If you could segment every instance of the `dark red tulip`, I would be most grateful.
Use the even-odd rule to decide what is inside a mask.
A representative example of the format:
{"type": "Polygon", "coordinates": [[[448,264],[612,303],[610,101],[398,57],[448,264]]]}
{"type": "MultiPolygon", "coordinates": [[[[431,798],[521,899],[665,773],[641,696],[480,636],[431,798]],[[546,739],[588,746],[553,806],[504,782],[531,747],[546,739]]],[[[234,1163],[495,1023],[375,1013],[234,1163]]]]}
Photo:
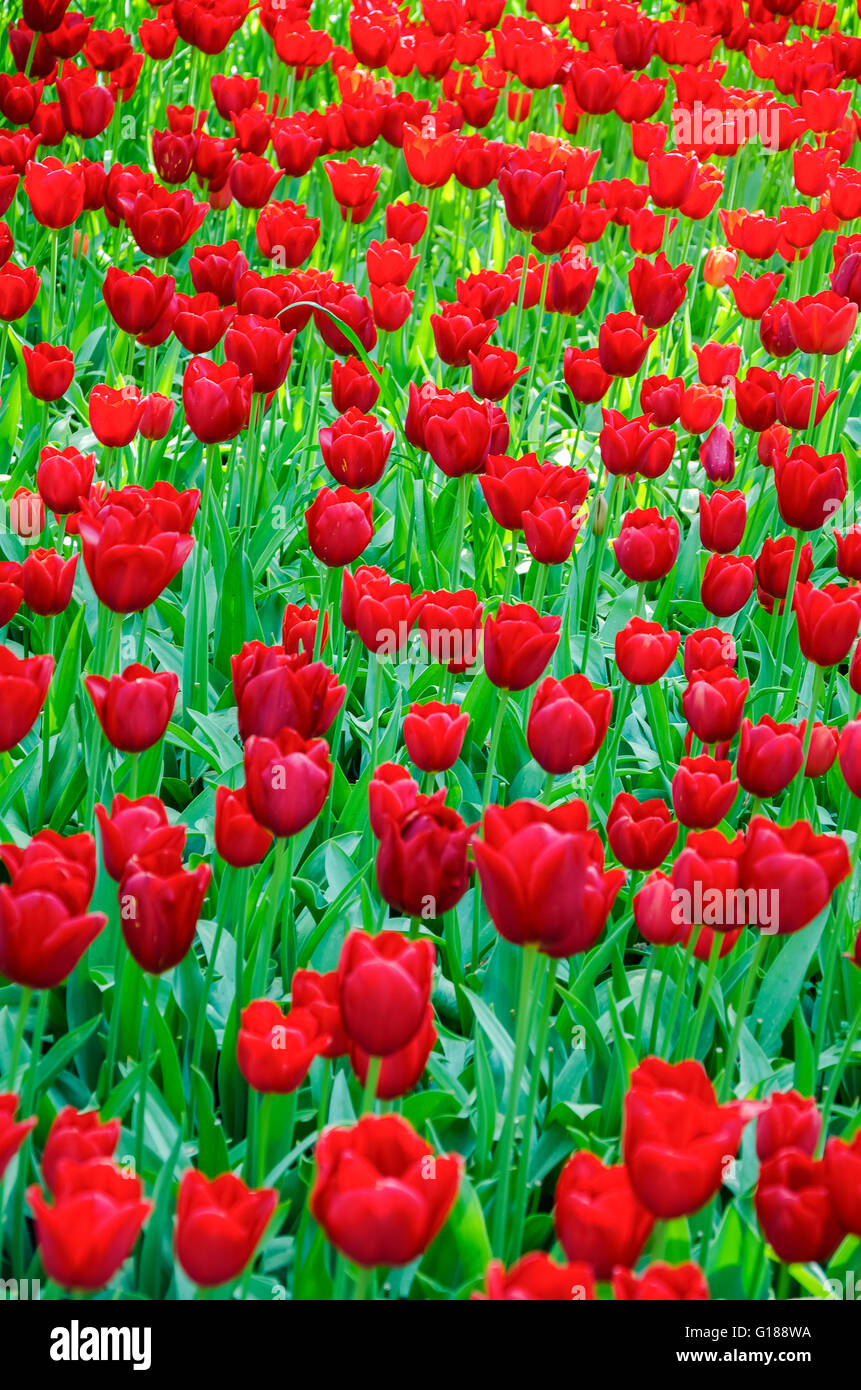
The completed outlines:
{"type": "Polygon", "coordinates": [[[625,877],[623,869],[604,871],[603,847],[595,831],[589,831],[585,805],[577,800],[552,809],[525,800],[504,808],[488,806],[483,819],[481,837],[474,837],[472,843],[484,901],[496,928],[504,938],[518,945],[536,944],[543,953],[553,956],[569,955],[589,948],[603,931],[609,911],[625,877]]]}
{"type": "Polygon", "coordinates": [[[327,743],[321,738],[306,740],[290,728],[285,728],[275,738],[252,736],[245,743],[244,764],[248,802],[255,819],[278,837],[290,837],[303,829],[319,815],[329,793],[333,772],[327,743]]]}
{"type": "Polygon", "coordinates": [[[628,869],[642,871],[651,870],[663,863],[676,841],[678,828],[666,803],[657,797],[640,801],[630,793],[620,792],[615,798],[606,822],[607,839],[616,858],[628,869]]]}
{"type": "Polygon", "coordinates": [[[85,683],[105,736],[114,748],[126,753],[138,753],[154,745],[163,737],[172,714],[179,687],[179,679],[174,672],[154,673],[144,666],[134,663],[112,679],[96,676],[86,676],[85,683]]]}

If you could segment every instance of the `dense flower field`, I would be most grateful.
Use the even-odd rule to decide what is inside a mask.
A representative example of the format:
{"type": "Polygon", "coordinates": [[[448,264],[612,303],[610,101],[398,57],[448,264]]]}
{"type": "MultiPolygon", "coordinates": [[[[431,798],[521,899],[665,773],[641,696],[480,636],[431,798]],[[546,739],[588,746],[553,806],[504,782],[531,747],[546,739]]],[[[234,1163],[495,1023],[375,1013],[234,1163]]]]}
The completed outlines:
{"type": "Polygon", "coordinates": [[[297,1299],[769,1299],[850,1297],[861,1248],[861,887],[861,644],[861,462],[861,18],[849,0],[587,0],[336,0],[328,7],[301,0],[118,0],[81,15],[64,0],[26,0],[10,21],[0,80],[0,853],[0,1278],[47,1297],[297,1299]]]}

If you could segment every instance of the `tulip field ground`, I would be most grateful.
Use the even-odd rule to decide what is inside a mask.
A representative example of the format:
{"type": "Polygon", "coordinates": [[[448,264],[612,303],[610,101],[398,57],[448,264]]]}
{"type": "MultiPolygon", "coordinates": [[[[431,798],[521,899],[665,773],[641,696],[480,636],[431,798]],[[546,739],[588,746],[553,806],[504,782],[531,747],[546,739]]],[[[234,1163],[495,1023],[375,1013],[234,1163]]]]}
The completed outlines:
{"type": "Polygon", "coordinates": [[[112,1],[80,14],[60,0],[12,6],[0,74],[0,1287],[17,1298],[111,1300],[841,1300],[861,1296],[861,523],[861,4],[812,0],[414,0],[112,1]]]}

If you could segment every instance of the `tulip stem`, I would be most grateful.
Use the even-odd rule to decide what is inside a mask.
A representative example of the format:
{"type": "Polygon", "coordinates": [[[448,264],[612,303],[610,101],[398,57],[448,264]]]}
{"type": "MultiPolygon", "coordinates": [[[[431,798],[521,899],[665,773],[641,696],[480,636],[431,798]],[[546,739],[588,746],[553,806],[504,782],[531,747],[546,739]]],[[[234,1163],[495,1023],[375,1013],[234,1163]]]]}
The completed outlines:
{"type": "Polygon", "coordinates": [[[236,884],[236,892],[233,910],[236,929],[235,942],[235,963],[236,1001],[237,1018],[240,1018],[244,1002],[246,926],[247,925],[250,868],[237,869],[235,880],[236,884]]]}
{"type": "Polygon", "coordinates": [[[364,1115],[372,1113],[374,1109],[382,1061],[382,1057],[369,1057],[368,1069],[362,1097],[360,1114],[364,1115]]]}
{"type": "Polygon", "coordinates": [[[814,1063],[814,1076],[818,1076],[819,1061],[825,1041],[829,1011],[829,1005],[834,982],[834,977],[846,913],[846,909],[854,880],[856,867],[861,849],[861,824],[856,824],[856,835],[850,858],[850,872],[840,886],[837,900],[832,899],[832,910],[826,923],[826,930],[833,917],[833,927],[825,949],[822,977],[822,986],[819,994],[813,1043],[814,1063]]]}
{"type": "Polygon", "coordinates": [[[506,1227],[517,1115],[523,1078],[526,1064],[533,1004],[532,986],[538,960],[537,946],[527,945],[522,948],[520,968],[520,985],[517,1009],[515,1045],[505,1121],[500,1139],[496,1168],[497,1182],[494,1202],[492,1247],[498,1258],[504,1258],[506,1227]]]}
{"type": "Polygon", "coordinates": [[[286,869],[282,894],[281,915],[281,949],[282,981],[285,993],[289,992],[294,971],[296,967],[296,940],[294,914],[292,909],[293,899],[292,885],[295,855],[295,837],[290,837],[287,842],[288,848],[286,869]]]}
{"type": "Polygon", "coordinates": [[[795,546],[792,560],[780,628],[780,633],[775,665],[774,677],[775,683],[780,684],[782,679],[783,665],[790,627],[792,622],[793,602],[803,543],[803,533],[799,530],[794,530],[795,546]]]}
{"type": "Polygon", "coordinates": [[[492,733],[487,765],[482,790],[482,809],[486,808],[489,802],[498,751],[506,709],[511,692],[507,689],[500,689],[499,698],[495,720],[492,733]]]}
{"type": "Polygon", "coordinates": [[[457,479],[456,515],[454,547],[454,558],[450,586],[451,592],[458,592],[462,563],[462,556],[467,508],[470,488],[473,478],[473,474],[465,474],[457,479]]]}
{"type": "Polygon", "coordinates": [[[269,910],[263,943],[256,960],[252,983],[253,997],[258,997],[265,991],[269,960],[271,956],[289,856],[288,850],[292,840],[284,838],[278,838],[275,843],[273,868],[269,888],[269,910]]]}
{"type": "Polygon", "coordinates": [[[634,1044],[635,1054],[640,1058],[641,1052],[645,1017],[654,969],[655,953],[651,947],[645,964],[635,1027],[634,1044]]]}
{"type": "Polygon", "coordinates": [[[592,637],[592,631],[597,610],[604,555],[608,536],[612,531],[616,521],[618,500],[624,486],[624,480],[617,475],[613,475],[610,483],[608,503],[602,530],[595,540],[591,562],[587,571],[588,596],[585,608],[584,643],[580,669],[583,674],[588,674],[588,660],[592,637]]]}
{"type": "Polygon", "coordinates": [[[820,702],[824,683],[824,669],[818,665],[814,665],[810,697],[808,706],[805,731],[802,746],[802,758],[801,765],[793,781],[789,807],[788,823],[792,824],[797,818],[805,783],[805,771],[814,729],[815,715],[820,702]]]}
{"type": "MultiPolygon", "coordinates": [[[[42,712],[41,734],[42,738],[42,751],[37,823],[36,830],[44,828],[50,758],[50,715],[51,693],[49,686],[42,712]]],[[[43,651],[53,659],[53,624],[50,617],[45,617],[44,623],[43,651]]]]}
{"type": "MultiPolygon", "coordinates": [[[[43,988],[39,993],[32,1035],[29,1062],[21,1102],[21,1110],[25,1117],[31,1116],[35,1105],[39,1063],[49,1000],[49,991],[43,988]]],[[[13,1221],[15,1259],[14,1268],[16,1272],[25,1272],[25,1260],[24,1199],[29,1168],[32,1135],[28,1134],[19,1152],[13,1221]]],[[[28,991],[27,1005],[29,1006],[30,991],[28,991]]]]}
{"type": "Polygon", "coordinates": [[[844,1044],[837,1062],[833,1070],[831,1078],[822,1106],[822,1122],[820,1143],[823,1147],[826,1140],[831,1112],[856,1039],[861,1031],[861,1003],[860,1001],[854,1019],[849,1027],[844,1044]]]}
{"type": "Polygon", "coordinates": [[[807,428],[808,442],[812,444],[816,431],[816,414],[819,401],[819,393],[824,362],[822,353],[814,355],[811,365],[811,377],[812,381],[811,398],[811,409],[807,428]]]}
{"type": "MultiPolygon", "coordinates": [[[[513,1262],[520,1254],[529,1195],[529,1168],[532,1144],[532,1138],[541,1079],[542,1064],[546,1050],[559,961],[548,957],[542,959],[540,972],[544,977],[544,995],[535,1042],[534,1060],[530,1080],[524,1126],[524,1132],[516,1179],[514,1206],[514,1222],[512,1236],[508,1250],[508,1259],[513,1262]]],[[[541,992],[541,980],[537,992],[541,992]]]]}
{"type": "Polygon", "coordinates": [[[267,1093],[262,1095],[259,1105],[256,1110],[255,1121],[257,1131],[255,1148],[257,1169],[256,1178],[258,1187],[264,1185],[267,1169],[266,1157],[272,1104],[272,1095],[267,1093]]]}
{"type": "Polygon", "coordinates": [[[682,1000],[687,995],[687,983],[688,969],[700,929],[696,924],[692,924],[682,957],[680,972],[675,987],[670,1013],[662,1042],[662,1051],[668,1060],[672,1055],[673,1047],[673,1036],[682,1000]]]}
{"type": "MultiPolygon", "coordinates": [[[[320,659],[323,647],[323,634],[327,615],[330,607],[334,607],[338,589],[337,581],[342,572],[338,567],[327,568],[324,576],[321,581],[320,602],[314,638],[312,661],[316,662],[320,659]]],[[[330,642],[334,649],[334,628],[335,620],[334,615],[330,624],[330,642]]]]}
{"type": "Polygon", "coordinates": [[[714,932],[708,963],[703,967],[704,975],[698,1007],[692,1021],[692,1034],[689,1041],[689,1034],[686,1028],[680,1049],[680,1059],[695,1058],[696,1050],[702,1031],[712,992],[723,939],[719,932],[714,932]]]}
{"type": "Polygon", "coordinates": [[[16,1075],[21,1048],[32,998],[32,990],[28,987],[22,987],[8,1070],[6,1081],[9,1091],[16,1092],[16,1075]]]}
{"type": "MultiPolygon", "coordinates": [[[[215,934],[207,965],[203,987],[197,1013],[192,1058],[192,1071],[199,1069],[202,1054],[209,997],[212,986],[218,952],[227,915],[226,911],[219,911],[215,934]]],[[[239,872],[228,865],[226,872],[227,881],[223,890],[225,904],[229,904],[233,887],[233,876],[239,872]]],[[[241,976],[241,968],[236,971],[237,983],[241,976]]]]}
{"type": "Polygon", "coordinates": [[[119,920],[116,925],[113,968],[114,974],[114,988],[112,1000],[108,1034],[108,1044],[103,1081],[103,1104],[107,1099],[111,1091],[117,1057],[121,1016],[121,986],[125,958],[124,951],[124,940],[119,920]]]}
{"type": "Polygon", "coordinates": [[[135,1152],[135,1172],[138,1177],[142,1176],[145,1139],[146,1105],[154,1035],[158,988],[158,977],[142,971],[144,995],[148,995],[142,1052],[142,1066],[138,1108],[138,1121],[135,1152]]]}
{"type": "Polygon", "coordinates": [[[739,996],[737,1008],[726,1056],[721,1087],[720,1099],[723,1104],[732,1092],[732,1079],[739,1050],[742,1030],[759,969],[769,939],[765,934],[760,933],[751,962],[744,976],[739,996]]]}

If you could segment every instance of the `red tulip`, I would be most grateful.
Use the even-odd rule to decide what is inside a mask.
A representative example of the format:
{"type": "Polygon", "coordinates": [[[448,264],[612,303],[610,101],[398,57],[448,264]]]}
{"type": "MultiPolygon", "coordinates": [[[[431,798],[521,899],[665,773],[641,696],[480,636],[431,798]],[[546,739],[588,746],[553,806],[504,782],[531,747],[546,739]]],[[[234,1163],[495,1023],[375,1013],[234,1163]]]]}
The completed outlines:
{"type": "Polygon", "coordinates": [[[18,744],[31,729],[44,704],[54,668],[54,660],[49,655],[18,659],[8,647],[0,646],[0,752],[7,752],[18,744]]]}
{"type": "Polygon", "coordinates": [[[623,519],[618,537],[612,542],[618,563],[626,575],[635,582],[642,583],[664,577],[672,569],[678,553],[680,533],[675,517],[662,517],[655,507],[630,511],[623,519]]]}
{"type": "Polygon", "coordinates": [[[274,1001],[261,999],[252,1002],[243,1009],[237,1041],[237,1060],[240,1071],[247,1082],[256,1091],[269,1094],[288,1094],[296,1090],[304,1080],[315,1057],[324,1054],[330,1045],[331,1039],[317,1014],[308,1009],[294,1006],[286,1015],[274,1001]]]}
{"type": "Polygon", "coordinates": [[[74,359],[71,350],[64,346],[53,346],[47,343],[40,343],[31,348],[25,344],[21,347],[25,363],[28,390],[38,400],[52,402],[61,398],[69,388],[74,375],[74,359]]]}
{"type": "Polygon", "coordinates": [[[172,672],[154,673],[142,665],[133,664],[111,680],[97,676],[86,676],[85,683],[106,738],[116,748],[125,753],[138,753],[154,745],[163,737],[172,713],[179,687],[178,676],[172,672]]]}
{"type": "Polygon", "coordinates": [[[519,801],[505,808],[489,806],[484,815],[481,837],[473,837],[472,845],[484,900],[496,928],[505,939],[519,945],[536,944],[543,953],[553,956],[569,955],[588,949],[601,933],[624,878],[622,869],[604,871],[602,846],[596,832],[588,830],[586,807],[579,800],[551,809],[529,801],[519,801]]]}
{"type": "Polygon", "coordinates": [[[336,419],[331,426],[325,426],[319,430],[320,447],[324,462],[335,481],[355,489],[363,489],[375,485],[383,475],[394,438],[394,432],[384,430],[374,416],[362,414],[360,410],[350,407],[344,414],[336,419]]]}
{"type": "Polygon", "coordinates": [[[177,1201],[175,1235],[176,1256],[186,1275],[198,1286],[207,1288],[216,1287],[237,1278],[252,1257],[278,1202],[278,1191],[272,1188],[250,1189],[240,1178],[226,1172],[211,1180],[197,1170],[189,1169],[182,1176],[177,1201]]]}
{"type": "Polygon", "coordinates": [[[839,1221],[848,1231],[857,1236],[861,1229],[861,1139],[857,1133],[851,1141],[834,1137],[828,1140],[825,1149],[825,1173],[833,1209],[839,1221]]]}
{"type": "Polygon", "coordinates": [[[62,1167],[63,1163],[83,1164],[95,1159],[111,1159],[120,1139],[121,1125],[118,1119],[102,1123],[98,1111],[77,1112],[72,1106],[66,1106],[57,1114],[51,1126],[41,1158],[42,1177],[50,1192],[55,1193],[62,1187],[62,1167]]]}
{"type": "Polygon", "coordinates": [[[523,690],[535,682],[546,667],[558,643],[561,618],[550,615],[540,616],[535,609],[526,603],[514,604],[501,603],[495,617],[487,616],[484,626],[484,650],[485,672],[495,686],[511,690],[523,690]]]}
{"type": "Polygon", "coordinates": [[[810,584],[796,584],[795,596],[799,646],[804,657],[822,667],[834,666],[845,660],[856,638],[861,620],[861,589],[829,584],[820,589],[810,584]]]}
{"type": "Polygon", "coordinates": [[[126,865],[119,886],[120,919],[124,939],[130,952],[142,970],[154,975],[159,975],[179,964],[189,951],[196,931],[197,922],[211,877],[211,868],[202,863],[192,871],[185,870],[174,847],[150,840],[126,865]]]}
{"type": "Polygon", "coordinates": [[[243,376],[234,362],[214,363],[202,357],[195,357],[190,361],[183,378],[183,405],[188,423],[194,434],[204,443],[221,443],[233,438],[248,426],[250,416],[253,379],[250,373],[243,376]]]}
{"type": "Polygon", "coordinates": [[[696,830],[706,830],[717,826],[729,813],[738,792],[739,782],[732,779],[731,763],[704,754],[695,758],[683,757],[672,780],[672,797],[674,810],[680,822],[687,827],[696,830]]]}
{"type": "Polygon", "coordinates": [[[318,816],[328,796],[333,773],[328,746],[321,738],[304,739],[292,729],[284,728],[275,738],[252,736],[246,741],[244,761],[248,804],[256,820],[276,836],[284,838],[297,834],[318,816]]]}
{"type": "Polygon", "coordinates": [[[586,1263],[559,1264],[544,1252],[534,1251],[519,1259],[507,1272],[500,1261],[491,1261],[487,1268],[485,1278],[485,1293],[472,1293],[471,1298],[477,1301],[565,1301],[594,1299],[594,1277],[591,1269],[586,1263]]]}
{"type": "Polygon", "coordinates": [[[164,805],[157,796],[150,795],[134,800],[118,793],[113,799],[109,816],[104,806],[97,804],[95,811],[101,834],[103,859],[106,871],[115,881],[120,882],[130,858],[152,848],[165,848],[177,858],[181,857],[185,841],[185,826],[171,826],[164,805]]]}
{"type": "Polygon", "coordinates": [[[605,739],[612,711],[612,696],[609,690],[595,687],[584,675],[574,674],[560,681],[547,676],[537,688],[533,697],[527,727],[527,740],[531,754],[545,772],[557,775],[570,773],[574,768],[591,762],[605,739]]]}
{"type": "Polygon", "coordinates": [[[754,726],[749,719],[743,720],[738,755],[738,777],[744,789],[757,798],[770,800],[791,784],[801,767],[803,759],[802,730],[790,724],[778,724],[767,713],[754,726]]]}
{"type": "Polygon", "coordinates": [[[342,485],[335,489],[324,487],[319,490],[313,504],[305,513],[310,547],[316,557],[331,568],[351,563],[358,558],[373,536],[372,503],[369,492],[354,493],[347,487],[342,485]]]}
{"type": "Polygon", "coordinates": [[[598,357],[602,369],[611,376],[633,377],[640,370],[656,333],[652,331],[644,335],[644,320],[639,316],[626,311],[608,314],[601,325],[598,336],[598,357]]]}
{"type": "Polygon", "coordinates": [[[462,712],[457,704],[446,705],[436,701],[411,704],[403,728],[405,742],[410,759],[419,770],[426,772],[443,772],[453,767],[460,755],[470,716],[462,712]]]}
{"type": "Polygon", "coordinates": [[[373,937],[354,929],[346,937],[341,952],[338,969],[342,1023],[351,1042],[375,1057],[385,1057],[397,1052],[409,1044],[421,1028],[429,1000],[435,956],[434,946],[427,940],[411,940],[397,932],[384,931],[373,937]]]}
{"type": "Polygon", "coordinates": [[[63,1288],[90,1291],[105,1287],[128,1257],[151,1208],[151,1203],[142,1199],[141,1179],[105,1158],[82,1163],[67,1162],[61,1166],[52,1206],[46,1202],[39,1187],[34,1185],[27,1189],[27,1199],[35,1218],[36,1238],[42,1263],[49,1277],[63,1288]]]}
{"type": "Polygon", "coordinates": [[[799,821],[787,826],[776,825],[763,816],[754,816],[748,827],[743,854],[740,861],[740,876],[745,888],[754,890],[759,894],[769,892],[776,907],[770,929],[780,935],[788,935],[800,930],[815,918],[829,903],[836,888],[850,872],[848,851],[845,842],[840,836],[815,833],[807,822],[799,821]]]}
{"type": "Polygon", "coordinates": [[[812,1157],[816,1149],[821,1129],[822,1120],[815,1101],[812,1097],[802,1097],[795,1089],[786,1092],[772,1091],[768,1098],[768,1105],[758,1116],[756,1127],[756,1150],[758,1158],[762,1163],[784,1149],[799,1149],[812,1157]]]}
{"type": "Polygon", "coordinates": [[[145,404],[137,387],[127,386],[116,389],[103,384],[92,387],[88,403],[88,413],[90,426],[100,443],[109,448],[121,448],[131,443],[138,431],[145,404]]]}
{"type": "Polygon", "coordinates": [[[740,680],[729,666],[716,666],[709,670],[698,669],[690,673],[682,699],[683,712],[693,734],[705,744],[719,743],[732,738],[741,725],[744,703],[751,682],[745,678],[740,680]]]}
{"type": "Polygon", "coordinates": [[[100,601],[115,612],[122,613],[141,611],[155,601],[181,568],[193,548],[194,541],[188,533],[199,501],[199,493],[192,490],[178,495],[168,484],[158,484],[148,492],[135,485],[110,493],[102,499],[81,502],[79,526],[85,567],[100,601]]]}
{"type": "MultiPolygon", "coordinates": [[[[430,1003],[426,1009],[423,1023],[409,1043],[403,1048],[382,1058],[379,1069],[375,1093],[380,1100],[396,1099],[406,1094],[416,1086],[426,1068],[428,1059],[437,1039],[433,1010],[430,1003]]],[[[366,1085],[371,1063],[371,1056],[353,1043],[349,1049],[351,1067],[362,1085],[366,1085]]]]}
{"type": "Polygon", "coordinates": [[[636,1198],[623,1165],[605,1166],[595,1154],[583,1151],[573,1154],[564,1166],[557,1183],[554,1208],[554,1228],[567,1258],[590,1266],[597,1280],[609,1280],[616,1267],[629,1268],[636,1264],[654,1225],[654,1217],[636,1198]]]}
{"type": "Polygon", "coordinates": [[[400,1116],[368,1116],[352,1127],[328,1129],[318,1141],[315,1153],[317,1172],[310,1200],[312,1214],[334,1246],[361,1267],[404,1266],[420,1256],[442,1228],[455,1201],[463,1163],[457,1155],[436,1155],[400,1116]]]}
{"type": "Polygon", "coordinates": [[[21,568],[21,580],[24,602],[33,612],[45,617],[55,616],[65,611],[71,599],[77,565],[78,555],[73,555],[66,561],[54,550],[36,548],[28,552],[21,568]]]}
{"type": "Polygon", "coordinates": [[[617,634],[615,640],[615,658],[621,674],[629,683],[637,685],[651,685],[666,673],[676,656],[680,641],[680,634],[674,630],[665,632],[659,624],[634,616],[617,634]]]}
{"type": "Polygon", "coordinates": [[[690,1263],[673,1266],[660,1262],[652,1262],[638,1275],[621,1268],[613,1272],[613,1297],[618,1301],[704,1301],[710,1298],[709,1289],[702,1271],[697,1265],[690,1263]]]}
{"type": "Polygon", "coordinates": [[[0,1094],[0,1181],[9,1164],[30,1132],[37,1125],[37,1117],[33,1116],[25,1120],[15,1121],[14,1117],[20,1103],[17,1095],[10,1093],[0,1094]]]}
{"type": "Polygon", "coordinates": [[[216,789],[215,836],[216,849],[221,858],[234,867],[245,868],[262,862],[272,842],[272,834],[256,822],[249,809],[246,791],[244,787],[234,791],[219,785],[216,789]]]}
{"type": "Polygon", "coordinates": [[[624,1159],[631,1185],[638,1200],[657,1218],[670,1219],[695,1213],[716,1194],[723,1180],[725,1162],[737,1153],[745,1124],[758,1108],[755,1103],[743,1102],[720,1105],[702,1066],[693,1060],[672,1065],[655,1057],[648,1057],[633,1071],[625,1100],[624,1159]]]}
{"type": "Polygon", "coordinates": [[[765,1238],[784,1263],[826,1263],[843,1237],[844,1230],[832,1203],[824,1160],[816,1160],[801,1150],[787,1147],[762,1163],[754,1197],[756,1215],[765,1238]]]}
{"type": "Polygon", "coordinates": [[[642,871],[655,869],[666,859],[677,839],[678,827],[664,801],[657,797],[639,800],[631,794],[620,791],[613,802],[606,823],[607,839],[616,858],[628,869],[642,871]]]}

